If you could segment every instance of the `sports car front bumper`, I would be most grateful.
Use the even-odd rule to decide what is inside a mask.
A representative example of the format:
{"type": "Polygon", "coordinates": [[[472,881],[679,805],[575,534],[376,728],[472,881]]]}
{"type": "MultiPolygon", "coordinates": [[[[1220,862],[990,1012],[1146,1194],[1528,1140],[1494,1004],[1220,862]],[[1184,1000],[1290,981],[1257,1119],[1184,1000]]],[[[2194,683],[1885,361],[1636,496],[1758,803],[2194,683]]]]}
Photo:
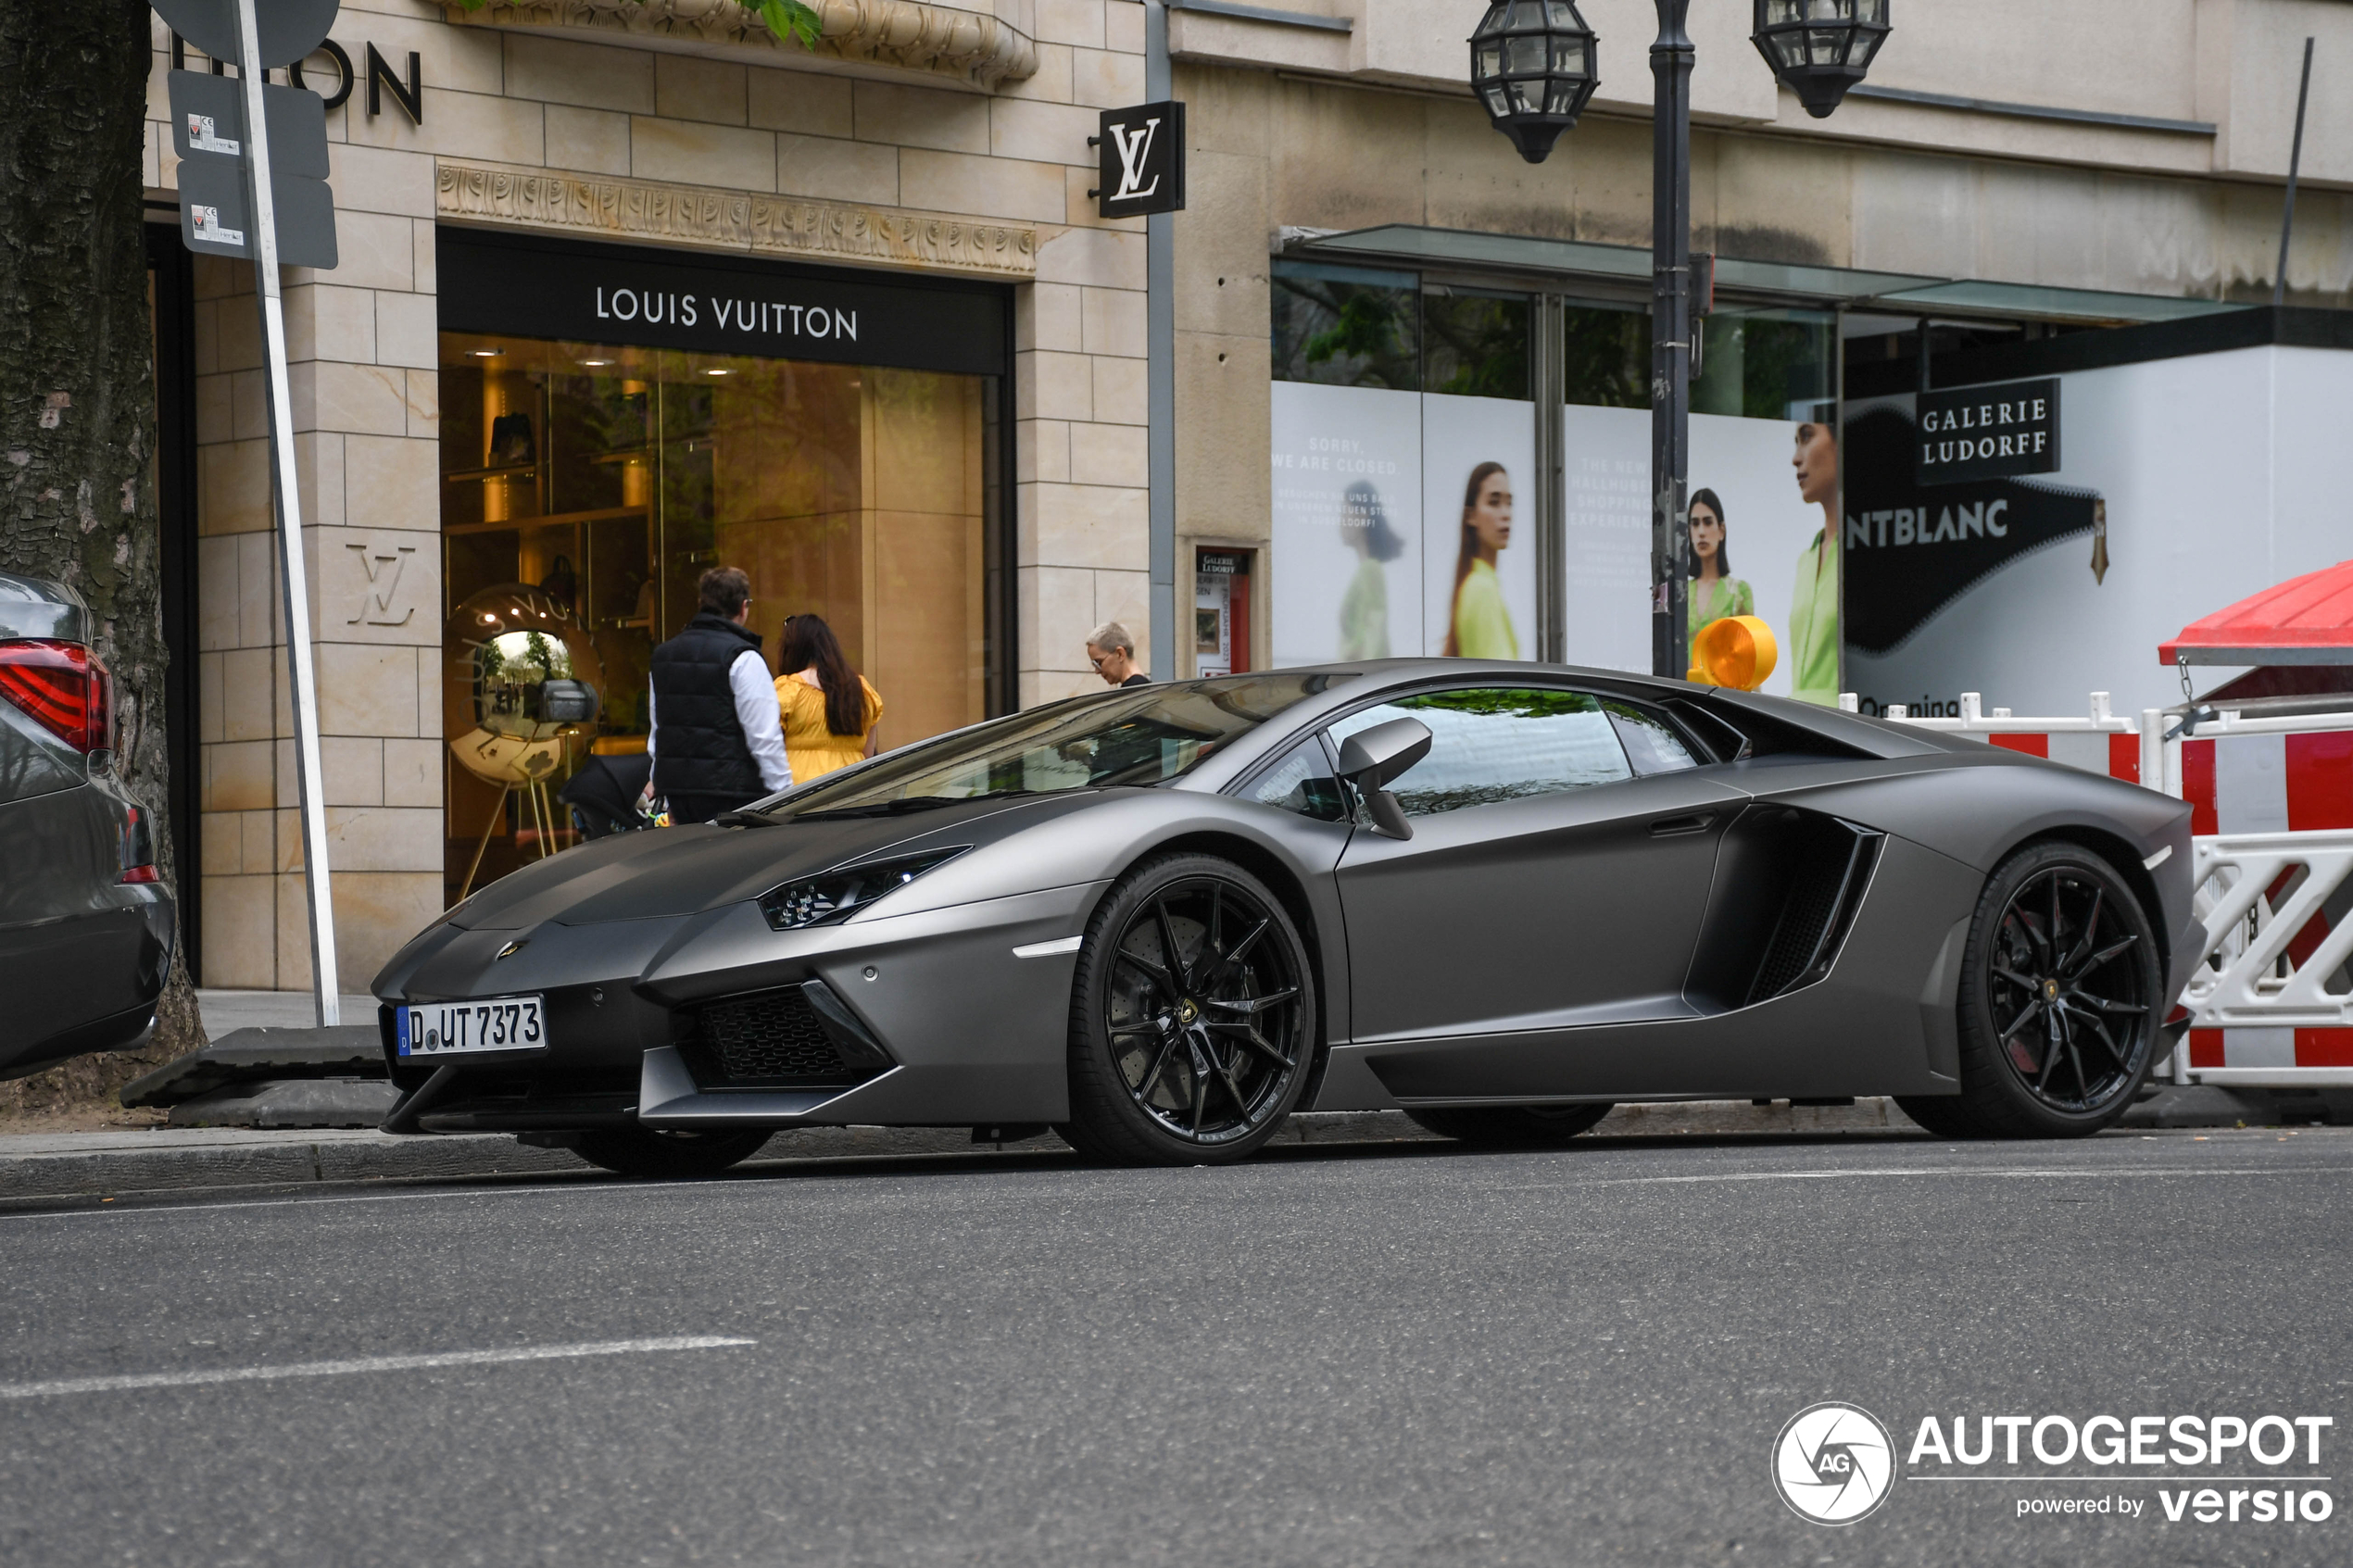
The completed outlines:
{"type": "Polygon", "coordinates": [[[380,980],[387,1057],[405,1098],[384,1126],[392,1132],[562,1131],[635,1122],[653,1127],[874,1123],[957,1125],[1066,1121],[1069,1009],[1077,935],[1106,884],[1092,882],[896,916],[885,906],[843,924],[777,933],[749,901],[691,916],[496,931],[441,926],[411,946],[380,980]],[[532,1050],[481,1054],[422,1064],[396,1057],[390,1010],[400,1003],[530,994],[545,997],[548,1043],[532,1050]],[[746,1000],[792,994],[838,1044],[842,1073],[763,1074],[734,1071],[713,1043],[715,1015],[742,1016],[746,1000]],[[1063,950],[1016,956],[1042,945],[1063,950]]]}

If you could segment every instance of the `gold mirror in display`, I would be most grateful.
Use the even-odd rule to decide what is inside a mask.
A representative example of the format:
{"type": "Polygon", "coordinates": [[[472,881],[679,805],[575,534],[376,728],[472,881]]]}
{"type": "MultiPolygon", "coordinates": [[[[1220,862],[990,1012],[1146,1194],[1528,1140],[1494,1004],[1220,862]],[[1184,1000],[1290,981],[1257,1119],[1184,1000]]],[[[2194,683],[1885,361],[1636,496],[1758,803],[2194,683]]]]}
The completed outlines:
{"type": "Polygon", "coordinates": [[[527,845],[543,857],[569,845],[572,834],[560,822],[547,789],[570,772],[584,737],[591,732],[601,696],[602,671],[588,636],[561,603],[542,588],[510,583],[477,592],[458,608],[445,626],[444,715],[451,756],[471,776],[498,790],[460,884],[459,898],[469,891],[493,833],[505,820],[508,797],[521,790],[527,824],[514,830],[520,849],[527,845]]]}

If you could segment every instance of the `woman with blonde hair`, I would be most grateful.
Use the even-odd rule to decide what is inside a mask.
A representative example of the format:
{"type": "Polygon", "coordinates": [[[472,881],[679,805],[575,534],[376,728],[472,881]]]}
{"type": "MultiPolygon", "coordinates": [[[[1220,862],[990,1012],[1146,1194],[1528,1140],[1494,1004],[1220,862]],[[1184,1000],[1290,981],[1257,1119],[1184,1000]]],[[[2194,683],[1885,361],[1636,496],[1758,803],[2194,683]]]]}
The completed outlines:
{"type": "Polygon", "coordinates": [[[793,784],[799,785],[875,755],[874,730],[884,709],[881,696],[850,666],[828,624],[813,613],[788,617],[784,627],[779,657],[781,674],[774,683],[793,784]]]}
{"type": "Polygon", "coordinates": [[[1500,462],[1485,461],[1473,470],[1466,486],[1445,656],[1516,660],[1520,658],[1518,642],[1502,592],[1495,564],[1502,549],[1508,546],[1512,524],[1512,496],[1507,474],[1500,462]]]}

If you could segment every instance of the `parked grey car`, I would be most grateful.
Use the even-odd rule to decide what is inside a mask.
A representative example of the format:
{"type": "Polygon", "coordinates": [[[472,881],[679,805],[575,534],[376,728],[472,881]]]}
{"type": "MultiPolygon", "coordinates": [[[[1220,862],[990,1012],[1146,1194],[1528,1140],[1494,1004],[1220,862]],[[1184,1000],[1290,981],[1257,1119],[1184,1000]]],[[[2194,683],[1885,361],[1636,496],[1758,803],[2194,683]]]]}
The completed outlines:
{"type": "Polygon", "coordinates": [[[175,934],[174,903],[154,863],[155,834],[147,812],[113,772],[112,680],[90,648],[90,611],[73,589],[54,582],[0,573],[0,1077],[21,1076],[78,1054],[132,1047],[150,1030],[170,963],[175,934]]]}
{"type": "Polygon", "coordinates": [[[1573,1136],[1621,1100],[1894,1094],[1924,1125],[1955,1135],[2081,1135],[2112,1123],[2147,1074],[2164,1014],[2204,947],[2192,910],[2188,808],[2152,792],[1994,748],[1776,699],[1590,670],[1416,659],[1124,688],[1038,708],[890,753],[704,825],[609,837],[523,870],[476,894],[407,946],[375,980],[400,1132],[514,1131],[628,1173],[722,1169],[782,1128],[827,1123],[1052,1127],[1098,1158],[1203,1163],[1249,1155],[1292,1109],[1402,1108],[1428,1127],[1475,1143],[1539,1143],[1573,1136]]]}

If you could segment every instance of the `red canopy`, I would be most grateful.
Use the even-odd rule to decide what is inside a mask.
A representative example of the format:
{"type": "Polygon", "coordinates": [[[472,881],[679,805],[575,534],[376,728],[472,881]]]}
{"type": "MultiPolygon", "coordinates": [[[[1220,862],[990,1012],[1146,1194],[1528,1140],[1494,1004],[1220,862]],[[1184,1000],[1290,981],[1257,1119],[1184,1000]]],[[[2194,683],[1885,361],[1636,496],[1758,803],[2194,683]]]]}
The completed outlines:
{"type": "Polygon", "coordinates": [[[2159,646],[2160,662],[2220,665],[2353,664],[2353,561],[2345,561],[2270,588],[2187,625],[2176,637],[2159,646]]]}

